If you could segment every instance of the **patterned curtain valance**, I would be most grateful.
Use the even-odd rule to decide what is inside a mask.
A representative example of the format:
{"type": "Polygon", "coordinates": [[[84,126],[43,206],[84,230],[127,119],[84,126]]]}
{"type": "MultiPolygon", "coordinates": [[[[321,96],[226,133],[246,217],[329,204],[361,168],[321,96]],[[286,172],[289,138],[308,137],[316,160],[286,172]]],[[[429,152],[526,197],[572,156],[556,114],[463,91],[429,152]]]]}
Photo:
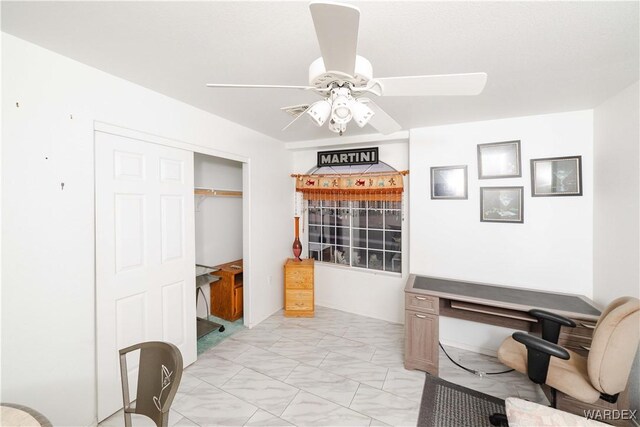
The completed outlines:
{"type": "Polygon", "coordinates": [[[408,171],[392,171],[381,173],[371,173],[331,175],[292,175],[296,180],[296,190],[304,194],[305,199],[318,199],[326,197],[339,200],[374,201],[401,201],[403,190],[403,177],[408,171]]]}

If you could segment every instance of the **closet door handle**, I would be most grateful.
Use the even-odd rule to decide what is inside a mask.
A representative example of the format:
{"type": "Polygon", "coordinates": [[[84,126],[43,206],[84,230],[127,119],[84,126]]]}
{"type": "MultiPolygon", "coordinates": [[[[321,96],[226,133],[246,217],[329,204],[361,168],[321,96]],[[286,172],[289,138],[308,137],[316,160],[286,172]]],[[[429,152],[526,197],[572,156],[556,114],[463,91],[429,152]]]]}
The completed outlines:
{"type": "Polygon", "coordinates": [[[421,319],[424,319],[428,316],[417,314],[415,314],[415,316],[421,319]]]}
{"type": "Polygon", "coordinates": [[[426,297],[416,296],[415,297],[415,298],[422,301],[427,300],[427,298],[426,297]]]}

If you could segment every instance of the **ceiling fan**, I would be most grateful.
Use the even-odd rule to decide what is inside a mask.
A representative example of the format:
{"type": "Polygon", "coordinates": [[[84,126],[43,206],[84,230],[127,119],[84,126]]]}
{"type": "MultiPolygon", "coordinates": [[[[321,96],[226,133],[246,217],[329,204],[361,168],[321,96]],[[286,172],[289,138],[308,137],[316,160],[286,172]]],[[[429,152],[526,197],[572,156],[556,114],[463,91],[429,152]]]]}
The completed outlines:
{"type": "Polygon", "coordinates": [[[345,4],[326,2],[311,2],[310,9],[322,56],[311,63],[309,70],[309,86],[226,84],[207,84],[206,86],[216,88],[268,88],[306,90],[320,95],[323,99],[309,105],[299,105],[281,108],[296,118],[283,129],[284,130],[303,116],[307,115],[316,126],[321,127],[328,119],[328,129],[342,135],[348,123],[353,120],[361,128],[368,124],[384,135],[401,130],[401,126],[370,99],[364,96],[368,94],[379,96],[439,96],[478,95],[484,88],[488,76],[484,73],[454,74],[374,78],[371,62],[356,54],[360,12],[357,7],[345,4]]]}

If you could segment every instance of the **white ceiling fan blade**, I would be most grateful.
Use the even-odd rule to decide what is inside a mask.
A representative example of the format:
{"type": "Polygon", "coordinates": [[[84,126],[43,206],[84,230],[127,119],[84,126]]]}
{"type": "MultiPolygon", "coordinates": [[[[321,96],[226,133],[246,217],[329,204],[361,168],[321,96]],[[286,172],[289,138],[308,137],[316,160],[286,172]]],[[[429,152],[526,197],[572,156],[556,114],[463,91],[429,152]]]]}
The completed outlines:
{"type": "Polygon", "coordinates": [[[293,115],[296,114],[294,119],[281,130],[284,131],[290,127],[294,123],[299,119],[304,116],[306,111],[309,107],[309,105],[295,105],[297,106],[285,107],[281,108],[281,110],[293,115]],[[307,108],[302,108],[305,107],[307,108]]]}
{"type": "Polygon", "coordinates": [[[464,74],[434,75],[378,78],[376,80],[382,84],[382,96],[453,96],[476,95],[480,94],[483,90],[485,86],[487,78],[487,73],[468,73],[464,74]]]}
{"type": "Polygon", "coordinates": [[[220,88],[261,88],[284,89],[290,89],[313,90],[317,88],[310,86],[306,86],[284,85],[260,85],[238,84],[206,84],[207,87],[220,88]]]}
{"type": "Polygon", "coordinates": [[[400,124],[398,123],[375,103],[369,99],[365,98],[361,98],[360,101],[367,104],[370,109],[375,113],[371,118],[368,123],[370,125],[382,134],[390,134],[401,130],[402,128],[400,124]]]}
{"type": "Polygon", "coordinates": [[[358,8],[350,5],[327,2],[311,2],[310,8],[316,32],[326,71],[337,71],[353,76],[356,58],[360,12],[358,8]]]}

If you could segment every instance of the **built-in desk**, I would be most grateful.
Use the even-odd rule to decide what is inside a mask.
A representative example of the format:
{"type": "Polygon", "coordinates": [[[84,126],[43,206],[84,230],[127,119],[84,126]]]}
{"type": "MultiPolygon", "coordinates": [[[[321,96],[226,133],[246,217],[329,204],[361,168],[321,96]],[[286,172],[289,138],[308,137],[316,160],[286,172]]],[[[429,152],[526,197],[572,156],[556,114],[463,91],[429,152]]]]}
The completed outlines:
{"type": "Polygon", "coordinates": [[[574,328],[562,328],[559,344],[580,354],[587,355],[592,333],[601,311],[585,296],[533,290],[424,276],[410,275],[405,290],[405,368],[410,369],[420,369],[438,376],[439,315],[538,333],[540,327],[536,319],[527,314],[530,309],[538,308],[558,313],[574,320],[578,326],[574,328]]]}

